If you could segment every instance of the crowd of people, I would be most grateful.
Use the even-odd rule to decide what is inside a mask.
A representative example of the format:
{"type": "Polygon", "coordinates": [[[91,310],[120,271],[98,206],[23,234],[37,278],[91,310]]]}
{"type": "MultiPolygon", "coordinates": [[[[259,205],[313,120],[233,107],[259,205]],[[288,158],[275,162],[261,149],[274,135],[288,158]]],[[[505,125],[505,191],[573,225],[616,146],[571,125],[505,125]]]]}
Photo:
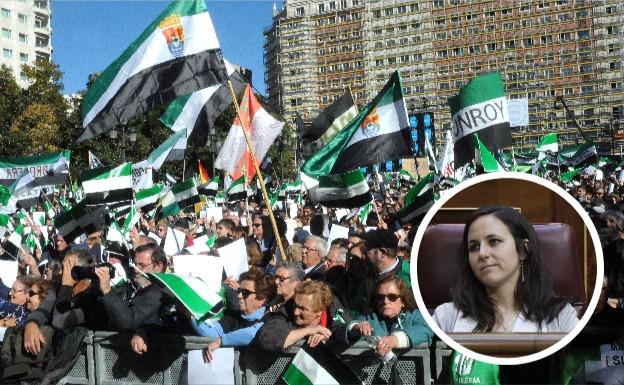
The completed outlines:
{"type": "MultiPolygon", "coordinates": [[[[4,382],[34,377],[32,367],[44,368],[52,355],[76,355],[80,345],[71,342],[84,337],[84,330],[118,331],[128,335],[127,347],[138,356],[148,352],[154,337],[163,334],[199,335],[212,338],[203,351],[204,360],[210,363],[217,348],[254,346],[269,352],[279,352],[301,341],[312,347],[324,342],[338,351],[361,339],[372,341],[377,356],[385,362],[391,353],[399,352],[422,344],[431,345],[434,336],[415,304],[410,275],[410,255],[418,223],[401,224],[389,214],[401,206],[407,187],[374,192],[374,206],[364,223],[359,215],[349,215],[308,202],[299,206],[294,217],[285,203],[275,210],[277,235],[263,201],[227,203],[222,206],[223,218],[218,221],[198,215],[192,209],[169,218],[151,218],[146,212],[128,234],[128,246],[109,241],[106,226],[68,243],[48,219],[48,225],[39,225],[26,214],[27,224],[45,246],[31,253],[24,246],[20,251],[18,276],[11,288],[0,284],[0,326],[7,327],[2,351],[23,349],[23,354],[3,355],[4,382]],[[236,279],[223,273],[221,293],[226,309],[216,318],[198,320],[174,297],[169,295],[146,274],[151,273],[175,272],[172,256],[165,253],[163,247],[170,228],[185,233],[184,252],[200,236],[217,236],[214,246],[203,254],[224,258],[219,249],[239,239],[245,239],[249,269],[236,279]],[[348,236],[327,241],[332,223],[349,228],[348,236]],[[75,338],[54,338],[61,333],[75,338]],[[281,239],[284,252],[277,246],[281,239]]],[[[624,187],[615,170],[606,167],[599,174],[581,174],[565,184],[551,177],[582,203],[594,221],[600,233],[605,254],[605,297],[587,329],[607,343],[624,337],[621,327],[624,305],[624,216],[620,205],[624,187]]],[[[496,331],[515,321],[513,314],[507,314],[500,323],[493,317],[476,314],[478,327],[472,331],[496,331]]],[[[552,321],[553,316],[528,313],[528,322],[552,321]]],[[[55,200],[54,209],[58,215],[65,209],[55,200]]],[[[527,293],[526,303],[534,303],[533,293],[527,293]]],[[[391,183],[400,185],[398,174],[391,183]]],[[[471,253],[470,245],[465,245],[467,255],[471,253]]],[[[4,245],[10,235],[8,231],[4,236],[4,245]]],[[[461,298],[467,304],[475,299],[461,298]]]]}

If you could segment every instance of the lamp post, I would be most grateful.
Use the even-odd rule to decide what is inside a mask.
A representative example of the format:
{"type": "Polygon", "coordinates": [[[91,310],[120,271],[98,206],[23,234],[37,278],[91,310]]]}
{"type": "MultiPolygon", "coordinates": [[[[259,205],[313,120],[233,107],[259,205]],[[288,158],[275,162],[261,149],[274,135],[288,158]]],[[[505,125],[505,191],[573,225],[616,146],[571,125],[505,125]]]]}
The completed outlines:
{"type": "MultiPolygon", "coordinates": [[[[120,147],[122,150],[122,160],[124,164],[126,161],[126,150],[130,149],[136,143],[137,139],[137,134],[135,128],[133,127],[130,128],[126,136],[126,125],[122,125],[121,140],[120,147]]],[[[109,133],[109,138],[113,140],[113,141],[117,139],[119,134],[116,129],[112,129],[109,133]]]]}

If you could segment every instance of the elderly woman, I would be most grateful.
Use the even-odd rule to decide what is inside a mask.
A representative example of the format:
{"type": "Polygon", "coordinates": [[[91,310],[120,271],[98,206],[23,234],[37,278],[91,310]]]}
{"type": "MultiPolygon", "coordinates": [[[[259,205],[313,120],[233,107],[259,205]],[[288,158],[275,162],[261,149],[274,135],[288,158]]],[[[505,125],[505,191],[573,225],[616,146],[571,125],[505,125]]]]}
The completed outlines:
{"type": "Polygon", "coordinates": [[[463,235],[463,253],[459,262],[459,276],[453,292],[453,302],[443,304],[437,307],[433,318],[444,332],[497,332],[501,333],[520,332],[547,332],[551,333],[568,332],[578,323],[575,309],[562,298],[555,294],[552,283],[543,265],[539,242],[534,227],[517,210],[504,206],[487,206],[477,210],[468,218],[463,235]]]}
{"type": "Polygon", "coordinates": [[[366,316],[360,316],[357,320],[350,323],[346,327],[346,334],[347,342],[352,342],[361,336],[368,337],[373,335],[381,337],[375,348],[379,357],[384,357],[390,351],[394,349],[407,349],[422,343],[430,344],[433,333],[418,310],[410,288],[398,277],[391,275],[379,281],[376,286],[375,305],[376,312],[366,316]]]}
{"type": "Polygon", "coordinates": [[[335,330],[344,323],[341,311],[333,311],[333,294],[328,285],[320,281],[306,281],[297,285],[294,293],[293,306],[284,306],[285,311],[272,313],[258,333],[257,340],[259,345],[266,350],[273,351],[280,351],[287,348],[301,340],[306,339],[311,346],[316,346],[319,342],[329,339],[335,330]]]}
{"type": "Polygon", "coordinates": [[[246,346],[252,341],[258,330],[264,323],[264,318],[267,312],[265,304],[273,299],[276,292],[274,278],[259,268],[253,268],[240,276],[240,282],[237,292],[240,311],[235,312],[226,310],[225,315],[217,322],[212,324],[202,323],[198,325],[196,321],[192,320],[192,326],[199,335],[216,338],[204,348],[204,358],[207,363],[213,359],[213,351],[222,346],[246,346]]]}

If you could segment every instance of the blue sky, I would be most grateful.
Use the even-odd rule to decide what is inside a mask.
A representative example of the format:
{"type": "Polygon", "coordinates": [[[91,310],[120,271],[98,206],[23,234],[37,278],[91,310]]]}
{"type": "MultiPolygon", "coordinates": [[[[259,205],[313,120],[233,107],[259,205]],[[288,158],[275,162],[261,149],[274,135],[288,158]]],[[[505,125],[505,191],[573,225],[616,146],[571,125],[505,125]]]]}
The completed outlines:
{"type": "MultiPolygon", "coordinates": [[[[64,73],[63,80],[65,87],[64,93],[68,94],[85,89],[89,73],[101,71],[120,55],[123,51],[167,5],[169,1],[156,0],[150,1],[104,1],[52,0],[52,4],[53,52],[52,58],[64,73]]],[[[224,56],[231,62],[252,69],[254,86],[259,92],[264,93],[263,40],[262,31],[271,24],[273,1],[208,1],[206,3],[218,35],[224,56]]],[[[281,6],[281,2],[277,2],[278,10],[281,6]]]]}

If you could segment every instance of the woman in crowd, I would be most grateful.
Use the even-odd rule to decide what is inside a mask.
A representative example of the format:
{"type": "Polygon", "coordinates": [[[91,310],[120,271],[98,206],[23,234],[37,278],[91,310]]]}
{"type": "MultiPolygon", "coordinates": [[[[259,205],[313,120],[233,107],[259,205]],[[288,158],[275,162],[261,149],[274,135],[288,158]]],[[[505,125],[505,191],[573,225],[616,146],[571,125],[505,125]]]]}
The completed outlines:
{"type": "Polygon", "coordinates": [[[29,293],[33,284],[36,280],[36,278],[29,276],[19,276],[13,284],[9,292],[9,299],[0,299],[0,327],[9,327],[20,326],[24,324],[28,315],[28,310],[26,306],[29,300],[29,293]]]}
{"type": "MultiPolygon", "coordinates": [[[[324,283],[320,281],[306,281],[297,285],[294,292],[293,307],[288,313],[282,312],[272,313],[258,333],[257,342],[263,348],[270,351],[280,351],[287,348],[301,340],[306,339],[310,346],[315,346],[320,342],[330,338],[335,330],[344,323],[341,310],[332,310],[333,298],[331,289],[324,283]]],[[[290,309],[289,305],[283,308],[290,309]]]]}
{"type": "Polygon", "coordinates": [[[209,363],[213,358],[213,351],[222,346],[246,346],[252,341],[258,330],[264,323],[264,319],[267,312],[266,304],[273,299],[276,293],[274,278],[259,268],[253,268],[240,276],[238,290],[238,302],[240,311],[235,311],[226,310],[225,314],[218,322],[211,324],[205,323],[197,324],[196,320],[191,320],[192,326],[199,335],[216,338],[204,350],[204,359],[209,363]]]}
{"type": "Polygon", "coordinates": [[[408,349],[422,343],[430,344],[433,333],[426,323],[417,307],[412,293],[403,280],[393,275],[390,275],[379,281],[376,287],[375,304],[376,312],[366,316],[360,316],[357,320],[350,323],[345,327],[347,332],[338,338],[346,337],[349,343],[362,336],[367,337],[373,335],[380,337],[376,347],[376,353],[383,358],[391,349],[408,349]]]}
{"type": "Polygon", "coordinates": [[[39,305],[47,298],[50,293],[54,292],[55,288],[53,282],[40,278],[34,282],[30,288],[28,295],[28,300],[26,306],[29,312],[32,312],[39,308],[39,305]]]}
{"type": "Polygon", "coordinates": [[[535,229],[517,210],[503,206],[487,206],[477,210],[468,218],[463,235],[463,254],[460,260],[458,282],[453,291],[453,302],[440,305],[435,311],[434,319],[444,332],[569,332],[578,322],[575,309],[563,299],[555,294],[549,277],[543,266],[539,243],[535,229]]]}

